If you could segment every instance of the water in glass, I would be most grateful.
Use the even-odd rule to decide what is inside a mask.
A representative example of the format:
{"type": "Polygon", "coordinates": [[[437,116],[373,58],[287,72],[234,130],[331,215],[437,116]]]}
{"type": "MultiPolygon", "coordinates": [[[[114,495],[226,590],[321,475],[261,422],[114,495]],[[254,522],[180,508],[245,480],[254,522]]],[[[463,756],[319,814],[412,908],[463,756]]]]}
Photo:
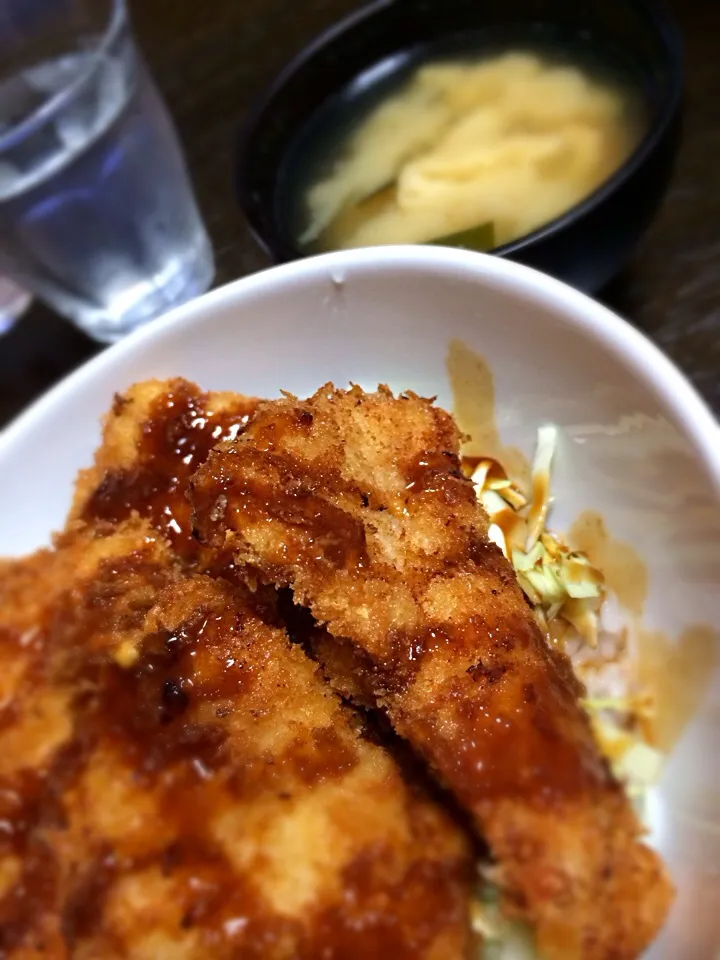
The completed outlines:
{"type": "Polygon", "coordinates": [[[170,119],[127,29],[119,28],[117,35],[98,50],[103,38],[84,37],[78,50],[26,67],[0,84],[0,269],[65,314],[96,339],[109,342],[207,289],[213,277],[213,262],[211,248],[192,193],[184,160],[170,119]]]}

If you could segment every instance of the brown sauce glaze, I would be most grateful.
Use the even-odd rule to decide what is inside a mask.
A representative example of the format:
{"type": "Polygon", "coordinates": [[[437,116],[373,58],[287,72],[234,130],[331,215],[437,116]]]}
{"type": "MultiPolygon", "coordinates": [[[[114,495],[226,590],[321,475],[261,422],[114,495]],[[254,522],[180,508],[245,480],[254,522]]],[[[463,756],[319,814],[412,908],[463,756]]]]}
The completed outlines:
{"type": "Polygon", "coordinates": [[[418,498],[425,494],[442,497],[443,502],[449,506],[465,503],[472,501],[475,495],[473,487],[463,474],[458,456],[454,451],[424,451],[405,470],[407,491],[418,498]]]}
{"type": "MultiPolygon", "coordinates": [[[[49,847],[39,840],[29,841],[23,850],[21,874],[18,881],[0,901],[0,957],[4,958],[21,945],[28,930],[33,929],[40,932],[42,918],[51,911],[56,901],[60,883],[59,866],[49,847]]],[[[44,944],[41,936],[36,943],[39,952],[44,952],[44,944]]]]}
{"type": "Polygon", "coordinates": [[[610,535],[603,517],[595,511],[585,511],[574,522],[568,533],[568,539],[571,546],[587,555],[591,563],[604,574],[607,586],[616,596],[624,609],[636,616],[643,614],[648,591],[648,573],[646,564],[631,544],[610,535]]]}
{"type": "MultiPolygon", "coordinates": [[[[451,703],[464,727],[473,733],[459,741],[437,736],[433,716],[405,714],[405,697],[400,696],[398,717],[411,725],[420,750],[424,741],[432,745],[431,762],[441,771],[468,809],[483,810],[499,798],[514,798],[541,805],[596,793],[599,784],[610,784],[607,767],[594,748],[590,729],[575,723],[577,685],[566,662],[547,652],[532,624],[519,617],[506,620],[501,629],[491,628],[478,616],[459,629],[450,625],[435,631],[453,651],[483,649],[483,653],[468,668],[464,677],[457,677],[438,696],[438,708],[451,703]]],[[[440,645],[424,649],[423,656],[443,655],[440,645]]]]}
{"type": "MultiPolygon", "coordinates": [[[[577,746],[563,736],[562,729],[544,704],[533,705],[533,733],[523,741],[522,752],[517,750],[518,729],[513,721],[512,710],[484,708],[479,697],[477,701],[463,701],[458,713],[472,726],[476,739],[463,742],[460,749],[439,747],[434,750],[434,759],[438,766],[451,781],[459,799],[472,810],[484,817],[492,812],[494,803],[502,799],[525,803],[531,806],[549,808],[596,794],[599,785],[611,786],[610,777],[602,760],[596,756],[589,742],[585,743],[587,765],[578,765],[577,746]],[[482,747],[477,744],[481,738],[485,738],[482,747]]],[[[532,689],[532,696],[538,696],[534,682],[525,694],[532,689]]],[[[539,696],[544,696],[541,684],[539,696]]]]}
{"type": "MultiPolygon", "coordinates": [[[[148,573],[140,556],[123,562],[105,561],[86,597],[69,596],[50,611],[40,630],[44,649],[59,655],[47,665],[57,683],[68,684],[75,691],[72,734],[43,769],[24,772],[0,782],[0,857],[12,855],[22,858],[21,878],[0,901],[0,957],[23,942],[29,931],[39,930],[43,917],[58,917],[63,940],[70,949],[78,939],[107,934],[103,910],[108,894],[120,877],[155,868],[174,880],[182,930],[198,931],[207,947],[235,945],[238,957],[259,959],[284,939],[298,943],[298,957],[315,958],[321,946],[328,957],[343,958],[346,944],[352,940],[357,951],[396,941],[382,920],[366,919],[367,930],[343,926],[342,916],[314,919],[307,931],[269,911],[212,840],[206,826],[239,800],[279,789],[287,776],[306,786],[345,775],[359,760],[351,742],[333,729],[319,729],[290,741],[282,754],[272,757],[229,757],[227,720],[259,682],[264,657],[258,646],[267,634],[255,636],[247,618],[270,603],[261,590],[258,599],[220,586],[214,602],[202,605],[174,630],[161,630],[145,637],[133,668],[121,669],[103,649],[83,649],[87,636],[104,636],[116,614],[118,593],[134,572],[148,573]],[[97,750],[117,756],[136,784],[159,801],[163,835],[177,838],[169,845],[152,837],[158,826],[154,818],[147,825],[147,853],[134,859],[123,858],[107,844],[89,854],[76,876],[62,879],[61,866],[47,833],[66,827],[65,799],[80,783],[97,750]],[[199,722],[194,707],[209,701],[215,704],[214,720],[199,722]]],[[[3,641],[17,641],[11,630],[3,641]]]]}
{"type": "Polygon", "coordinates": [[[61,927],[63,938],[71,950],[80,939],[90,937],[96,928],[104,906],[107,892],[121,870],[123,866],[110,848],[98,852],[91,862],[81,868],[63,905],[61,912],[61,927]]]}
{"type": "Polygon", "coordinates": [[[410,464],[406,470],[407,483],[406,488],[416,493],[421,492],[433,492],[448,480],[453,479],[460,479],[462,475],[458,455],[453,451],[441,451],[427,450],[421,452],[414,463],[410,464]]]}
{"type": "Polygon", "coordinates": [[[492,459],[500,463],[510,478],[524,489],[528,489],[530,477],[530,462],[520,449],[503,445],[497,426],[494,376],[487,361],[461,341],[455,339],[449,344],[446,362],[446,367],[453,396],[453,413],[458,426],[465,437],[462,450],[463,456],[492,459]]]}
{"type": "Polygon", "coordinates": [[[658,747],[665,752],[671,750],[701,706],[720,658],[720,640],[717,630],[707,624],[692,624],[673,640],[663,632],[640,628],[638,632],[638,674],[641,684],[653,693],[656,711],[650,732],[658,747]]]}
{"type": "Polygon", "coordinates": [[[236,452],[218,452],[213,459],[213,477],[209,479],[209,490],[205,491],[204,478],[198,478],[193,487],[193,501],[198,516],[202,518],[202,536],[207,542],[221,541],[227,527],[236,528],[229,515],[230,510],[243,516],[242,526],[257,525],[272,519],[279,520],[288,530],[289,535],[277,544],[276,563],[290,564],[323,560],[337,569],[354,569],[367,563],[367,556],[364,525],[349,513],[329,502],[321,493],[327,478],[306,476],[299,480],[294,479],[292,458],[253,451],[240,446],[236,452]]]}
{"type": "MultiPolygon", "coordinates": [[[[330,909],[319,920],[319,941],[326,946],[321,955],[328,960],[362,960],[391,957],[395,960],[415,960],[433,941],[439,931],[457,921],[458,901],[455,891],[464,878],[439,865],[426,862],[417,862],[395,887],[378,897],[378,884],[374,876],[379,857],[375,851],[373,856],[360,859],[349,867],[344,878],[348,907],[330,909]],[[386,910],[386,898],[393,900],[393,910],[386,910]]],[[[302,950],[301,960],[316,960],[316,955],[302,950]]]]}
{"type": "Polygon", "coordinates": [[[133,510],[150,520],[157,529],[168,537],[175,550],[186,560],[194,557],[197,546],[192,536],[191,509],[186,494],[188,480],[217,443],[235,437],[254,411],[257,401],[240,397],[234,409],[217,412],[212,409],[210,398],[189,384],[182,384],[155,400],[151,413],[142,426],[142,436],[136,452],[136,462],[131,469],[107,472],[83,509],[83,519],[119,522],[129,517],[133,510]]]}
{"type": "Polygon", "coordinates": [[[382,679],[385,687],[395,693],[400,693],[412,683],[426,657],[431,654],[456,642],[456,632],[451,628],[443,628],[439,626],[428,626],[415,631],[391,630],[387,638],[387,649],[382,663],[373,664],[374,677],[382,679]]]}
{"type": "Polygon", "coordinates": [[[585,552],[593,564],[603,572],[608,587],[617,597],[621,605],[635,619],[631,633],[635,640],[630,654],[633,659],[632,677],[653,697],[655,711],[646,728],[647,735],[662,750],[667,752],[672,748],[699,708],[718,660],[718,633],[710,624],[692,623],[675,638],[662,631],[649,629],[642,622],[648,591],[648,571],[646,563],[631,544],[615,537],[610,533],[602,516],[594,511],[586,511],[580,515],[570,529],[569,539],[572,546],[585,552]]]}
{"type": "Polygon", "coordinates": [[[463,454],[461,458],[461,466],[462,472],[465,477],[470,478],[483,461],[490,461],[491,465],[488,471],[488,477],[500,480],[506,477],[505,471],[501,464],[490,456],[476,455],[472,456],[463,454]]]}

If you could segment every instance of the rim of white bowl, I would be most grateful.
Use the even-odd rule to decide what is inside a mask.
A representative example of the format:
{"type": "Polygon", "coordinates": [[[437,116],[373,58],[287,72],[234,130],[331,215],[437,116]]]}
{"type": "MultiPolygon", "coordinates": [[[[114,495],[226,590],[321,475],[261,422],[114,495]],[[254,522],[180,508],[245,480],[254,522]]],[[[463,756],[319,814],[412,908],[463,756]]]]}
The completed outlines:
{"type": "Polygon", "coordinates": [[[681,371],[651,340],[625,320],[596,301],[559,280],[524,265],[490,255],[457,249],[431,246],[396,245],[339,251],[298,260],[247,276],[211,291],[179,307],[99,354],[71,373],[43,395],[0,432],[0,457],[59,401],[92,381],[115,362],[166,336],[169,331],[183,329],[200,322],[216,306],[233,300],[239,295],[256,293],[263,288],[318,276],[337,277],[342,270],[346,279],[351,269],[373,267],[382,273],[401,268],[474,278],[491,287],[523,296],[557,313],[564,323],[582,328],[589,336],[634,369],[637,374],[673,412],[698,455],[705,464],[720,500],[720,427],[710,409],[681,371]]]}

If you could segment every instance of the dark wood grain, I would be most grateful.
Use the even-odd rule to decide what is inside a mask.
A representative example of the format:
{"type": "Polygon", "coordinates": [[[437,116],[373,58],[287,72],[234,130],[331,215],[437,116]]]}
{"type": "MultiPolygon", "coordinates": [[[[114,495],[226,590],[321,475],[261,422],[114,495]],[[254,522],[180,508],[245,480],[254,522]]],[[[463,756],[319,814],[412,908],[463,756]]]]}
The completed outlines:
{"type": "MultiPolygon", "coordinates": [[[[131,0],[135,29],[157,81],[166,98],[184,144],[199,200],[215,247],[218,284],[265,267],[266,262],[249,235],[235,200],[233,181],[234,146],[238,128],[250,104],[281,66],[317,32],[357,5],[346,0],[131,0]]],[[[686,38],[688,98],[684,140],[675,178],[662,211],[626,269],[601,296],[605,301],[652,337],[684,370],[716,411],[720,412],[720,144],[720,56],[716,50],[720,29],[720,5],[702,0],[674,0],[674,11],[686,38]]],[[[100,349],[41,305],[36,305],[0,343],[0,424],[7,421],[52,384],[100,349]]]]}

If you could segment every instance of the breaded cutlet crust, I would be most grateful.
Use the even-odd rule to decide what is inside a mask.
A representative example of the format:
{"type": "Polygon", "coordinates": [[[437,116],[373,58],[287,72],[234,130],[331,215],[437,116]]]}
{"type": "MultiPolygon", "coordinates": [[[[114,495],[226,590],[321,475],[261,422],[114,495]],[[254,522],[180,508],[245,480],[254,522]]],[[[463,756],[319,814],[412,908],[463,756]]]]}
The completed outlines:
{"type": "Polygon", "coordinates": [[[279,627],[273,595],[186,573],[168,545],[148,523],[135,518],[121,524],[76,525],[59,539],[56,550],[0,566],[0,642],[4,667],[0,735],[0,956],[4,958],[79,958],[304,960],[391,957],[403,960],[462,960],[467,955],[470,853],[464,836],[442,809],[406,784],[391,756],[365,738],[360,725],[319,676],[316,667],[279,627]]]}
{"type": "Polygon", "coordinates": [[[306,402],[291,397],[261,404],[240,437],[217,448],[192,480],[195,520],[199,536],[222,554],[230,551],[249,577],[290,588],[335,640],[321,639],[318,652],[339,689],[380,707],[472,815],[495,858],[505,911],[532,923],[541,953],[550,960],[627,960],[638,956],[659,930],[672,899],[671,886],[658,856],[640,842],[641,828],[620,785],[612,777],[593,740],[588,721],[577,701],[580,690],[567,659],[546,645],[509,563],[487,537],[487,520],[459,466],[459,431],[448,414],[411,393],[395,398],[386,387],[371,395],[358,388],[343,392],[328,384],[306,402]]]}
{"type": "Polygon", "coordinates": [[[246,424],[258,400],[229,392],[204,392],[196,385],[179,377],[168,380],[150,380],[136,383],[122,394],[117,394],[104,422],[102,441],[96,452],[93,466],[81,472],[77,482],[70,521],[119,523],[135,513],[149,520],[158,531],[168,538],[175,552],[185,560],[194,561],[198,547],[191,534],[190,509],[186,494],[188,481],[216,443],[233,437],[246,424]]]}

